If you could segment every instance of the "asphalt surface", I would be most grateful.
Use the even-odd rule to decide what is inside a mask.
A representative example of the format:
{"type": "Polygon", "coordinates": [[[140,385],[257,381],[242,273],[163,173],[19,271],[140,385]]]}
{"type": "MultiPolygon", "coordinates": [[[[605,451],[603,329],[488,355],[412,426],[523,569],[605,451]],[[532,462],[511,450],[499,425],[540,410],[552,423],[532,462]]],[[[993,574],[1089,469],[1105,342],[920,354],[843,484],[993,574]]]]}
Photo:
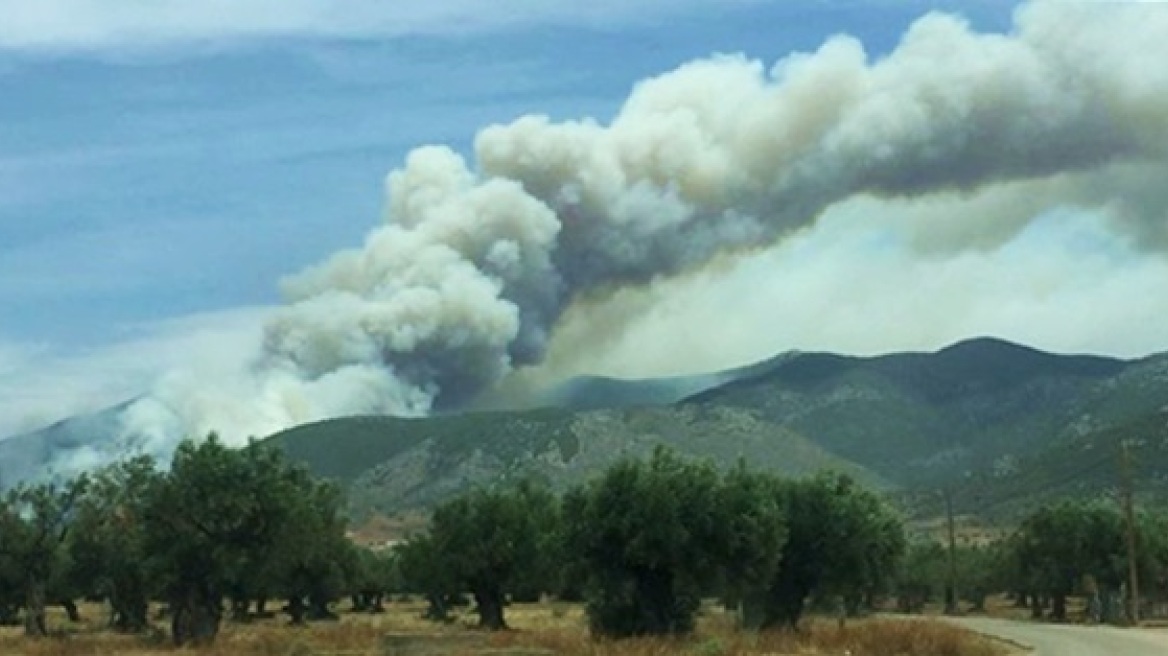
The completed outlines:
{"type": "Polygon", "coordinates": [[[1098,626],[1058,625],[985,618],[961,618],[951,620],[974,631],[1032,648],[1037,656],[1168,656],[1168,629],[1127,629],[1098,626]]]}

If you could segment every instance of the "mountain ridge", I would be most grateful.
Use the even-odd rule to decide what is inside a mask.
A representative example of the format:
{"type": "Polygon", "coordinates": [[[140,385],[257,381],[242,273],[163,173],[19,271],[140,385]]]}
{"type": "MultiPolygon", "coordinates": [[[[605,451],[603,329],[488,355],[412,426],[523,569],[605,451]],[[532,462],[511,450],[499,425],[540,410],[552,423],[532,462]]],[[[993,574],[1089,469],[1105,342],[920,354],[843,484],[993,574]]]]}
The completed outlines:
{"type": "MultiPolygon", "coordinates": [[[[1132,360],[1084,355],[1058,355],[995,339],[965,340],[932,353],[916,352],[863,357],[811,352],[784,354],[749,367],[747,374],[669,404],[648,408],[625,405],[600,411],[544,408],[533,423],[532,416],[507,412],[466,416],[463,441],[481,446],[448,459],[434,453],[448,447],[445,438],[427,441],[442,419],[381,426],[389,440],[413,439],[412,445],[380,463],[377,476],[361,474],[345,480],[361,497],[382,499],[382,511],[403,510],[423,500],[440,501],[452,478],[474,486],[515,475],[555,476],[540,460],[555,441],[598,439],[594,433],[578,428],[604,418],[610,435],[622,435],[628,443],[668,445],[689,456],[710,458],[725,466],[743,457],[751,464],[798,476],[822,468],[842,469],[871,484],[891,489],[931,488],[972,471],[990,470],[1003,459],[1031,459],[1071,437],[1143,415],[1168,402],[1168,377],[1158,378],[1155,372],[1168,367],[1168,353],[1132,360]],[[423,469],[445,482],[428,489],[417,473],[423,469]],[[408,491],[393,481],[396,475],[415,482],[408,491]],[[500,436],[524,435],[510,442],[500,436]],[[548,431],[544,439],[537,439],[538,430],[548,431]],[[806,457],[782,459],[797,452],[806,457]]],[[[295,430],[298,443],[287,449],[291,455],[311,464],[313,455],[302,452],[305,444],[328,444],[330,437],[302,428],[295,430]]],[[[344,433],[344,419],[330,423],[329,436],[344,433]]],[[[278,433],[271,441],[278,445],[287,437],[278,433]]],[[[622,455],[615,449],[607,463],[622,455]]]]}
{"type": "MultiPolygon", "coordinates": [[[[444,414],[423,419],[383,417],[338,418],[296,426],[265,439],[317,473],[341,482],[350,492],[356,512],[394,512],[423,508],[467,487],[527,476],[562,485],[583,480],[619,457],[644,455],[660,445],[726,466],[740,460],[794,477],[826,468],[843,471],[867,484],[888,490],[933,489],[949,480],[977,478],[1007,490],[1029,489],[1029,481],[989,475],[1013,462],[1038,485],[1048,457],[1051,471],[1081,456],[1064,445],[1147,417],[1168,407],[1168,352],[1134,359],[1050,353],[999,339],[975,337],[938,350],[862,356],[792,350],[744,367],[694,376],[636,380],[595,377],[576,378],[543,396],[543,407],[444,414]]],[[[110,438],[125,404],[106,412],[71,418],[40,431],[0,441],[0,486],[52,477],[53,453],[85,462],[113,456],[134,443],[110,438]]]]}

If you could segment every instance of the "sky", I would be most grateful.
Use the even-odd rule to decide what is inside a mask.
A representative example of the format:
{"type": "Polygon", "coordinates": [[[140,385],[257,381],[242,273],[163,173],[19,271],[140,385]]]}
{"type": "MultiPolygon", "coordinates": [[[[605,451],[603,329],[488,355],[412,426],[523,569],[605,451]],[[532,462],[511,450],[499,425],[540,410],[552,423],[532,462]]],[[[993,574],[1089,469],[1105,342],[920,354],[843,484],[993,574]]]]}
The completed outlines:
{"type": "MultiPolygon", "coordinates": [[[[678,0],[563,2],[556,0],[431,0],[425,3],[307,0],[161,1],[37,0],[0,0],[0,432],[2,437],[144,394],[168,371],[230,371],[256,351],[273,309],[284,303],[285,279],[343,249],[357,247],[386,215],[386,177],[416,146],[441,143],[467,155],[480,128],[530,114],[610,121],[639,81],[713,54],[740,54],[769,66],[797,52],[812,52],[836,33],[854,36],[874,59],[894,48],[909,25],[931,10],[960,15],[978,32],[1008,32],[1016,6],[1009,2],[678,0]]],[[[1134,357],[1168,349],[1168,262],[1149,236],[1117,228],[1105,211],[1062,204],[1029,207],[1026,222],[985,230],[1019,208],[1008,191],[914,201],[856,198],[834,204],[795,236],[645,284],[583,295],[556,321],[545,363],[515,375],[543,380],[581,372],[634,377],[695,372],[734,366],[793,348],[861,353],[936,348],[965,337],[990,334],[1048,349],[1134,357]],[[978,214],[974,223],[935,221],[934,216],[978,214]]]]}

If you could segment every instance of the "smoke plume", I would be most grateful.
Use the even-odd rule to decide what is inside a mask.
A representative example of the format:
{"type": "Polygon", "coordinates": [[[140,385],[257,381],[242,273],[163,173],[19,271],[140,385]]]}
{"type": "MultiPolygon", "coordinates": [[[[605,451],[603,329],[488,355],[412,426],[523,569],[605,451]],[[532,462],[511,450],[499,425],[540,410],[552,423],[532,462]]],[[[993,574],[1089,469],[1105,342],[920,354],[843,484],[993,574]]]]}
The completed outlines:
{"type": "Polygon", "coordinates": [[[1151,5],[1037,4],[1021,7],[1009,34],[978,34],[959,18],[932,13],[915,22],[890,54],[874,60],[854,38],[835,36],[814,53],[789,56],[770,68],[741,56],[716,56],[639,83],[608,125],[592,120],[557,122],[535,115],[479,131],[470,160],[444,146],[419,147],[388,178],[386,219],[359,248],[339,253],[284,282],[287,303],[266,324],[260,353],[244,377],[213,389],[174,377],[129,412],[126,428],[158,436],[211,430],[256,435],[306,420],[352,413],[420,415],[465,404],[515,368],[540,362],[559,319],[574,300],[691,271],[719,257],[774,244],[813,223],[829,206],[859,196],[918,198],[991,195],[978,207],[1023,208],[1016,219],[962,216],[964,233],[1018,229],[1040,208],[1071,204],[1102,209],[1118,229],[1156,247],[1168,245],[1163,185],[1168,155],[1168,12],[1151,5]],[[1002,200],[1020,190],[1035,193],[1021,205],[1002,200]]]}

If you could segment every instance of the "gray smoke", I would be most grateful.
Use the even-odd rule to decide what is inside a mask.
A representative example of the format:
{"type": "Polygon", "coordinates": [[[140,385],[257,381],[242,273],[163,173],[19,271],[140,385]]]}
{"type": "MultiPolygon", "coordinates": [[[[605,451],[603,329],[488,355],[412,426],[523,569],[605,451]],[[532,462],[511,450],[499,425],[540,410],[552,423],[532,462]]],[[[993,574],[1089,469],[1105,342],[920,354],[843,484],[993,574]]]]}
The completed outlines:
{"type": "MultiPolygon", "coordinates": [[[[478,132],[472,162],[446,147],[419,147],[387,180],[388,206],[384,225],[371,232],[362,248],[342,252],[284,282],[287,303],[266,325],[261,354],[244,377],[209,388],[204,382],[172,378],[137,408],[128,428],[157,435],[218,429],[246,436],[325,416],[359,413],[419,415],[466,403],[515,368],[541,361],[558,320],[575,299],[694,270],[723,255],[766,246],[812,224],[828,206],[860,195],[925,198],[1038,188],[1043,207],[1072,204],[1101,208],[1129,234],[1165,245],[1164,175],[1168,152],[1168,11],[1154,6],[1039,3],[1020,8],[1011,34],[977,34],[958,18],[933,13],[916,21],[890,55],[874,61],[852,37],[836,36],[814,53],[789,56],[771,68],[741,56],[714,56],[638,84],[609,125],[590,120],[558,122],[534,115],[478,132]]],[[[985,230],[1004,229],[987,218],[985,230]]]]}

